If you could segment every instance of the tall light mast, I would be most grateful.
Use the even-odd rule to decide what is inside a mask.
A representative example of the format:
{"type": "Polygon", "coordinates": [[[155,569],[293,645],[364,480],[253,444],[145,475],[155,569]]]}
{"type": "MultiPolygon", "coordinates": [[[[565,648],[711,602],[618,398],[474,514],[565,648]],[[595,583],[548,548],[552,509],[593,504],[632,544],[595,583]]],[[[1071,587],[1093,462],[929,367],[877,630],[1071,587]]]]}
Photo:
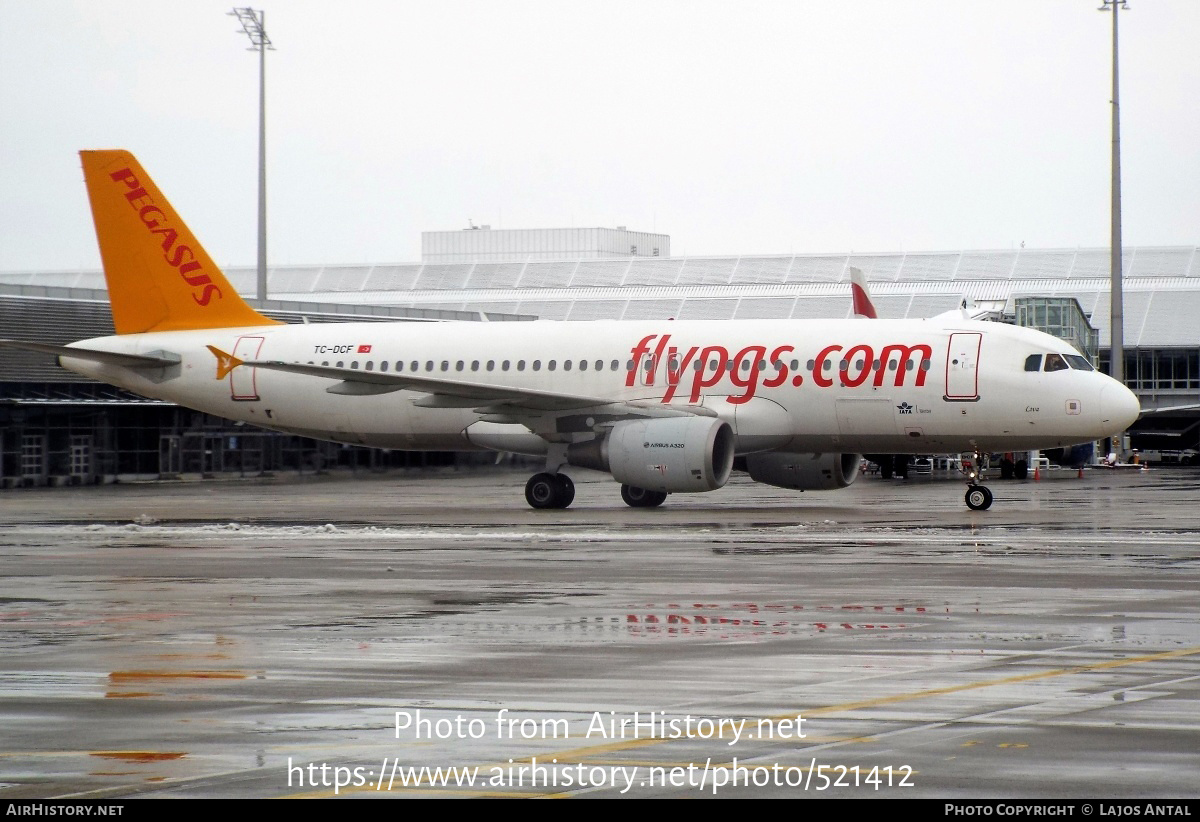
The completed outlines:
{"type": "Polygon", "coordinates": [[[274,48],[265,30],[265,12],[247,7],[234,9],[228,14],[237,17],[252,44],[251,51],[258,51],[260,67],[259,102],[259,155],[258,178],[258,237],[257,260],[257,299],[261,301],[267,299],[266,191],[265,104],[265,51],[274,48]]]}
{"type": "Polygon", "coordinates": [[[1123,280],[1121,208],[1120,140],[1118,62],[1118,29],[1119,11],[1128,8],[1126,0],[1103,0],[1099,11],[1112,11],[1112,101],[1111,180],[1110,333],[1110,376],[1124,384],[1123,305],[1123,280]]]}

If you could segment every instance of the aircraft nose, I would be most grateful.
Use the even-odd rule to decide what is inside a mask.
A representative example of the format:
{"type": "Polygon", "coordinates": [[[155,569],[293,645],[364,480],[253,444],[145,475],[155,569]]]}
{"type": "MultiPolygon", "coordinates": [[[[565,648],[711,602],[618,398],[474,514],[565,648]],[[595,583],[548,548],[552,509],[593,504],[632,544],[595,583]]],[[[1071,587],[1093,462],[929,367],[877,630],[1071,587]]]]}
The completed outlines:
{"type": "Polygon", "coordinates": [[[1104,386],[1100,395],[1102,418],[1105,422],[1111,422],[1114,426],[1114,431],[1126,429],[1137,419],[1141,412],[1139,400],[1133,392],[1123,385],[1111,380],[1109,384],[1104,386]]]}

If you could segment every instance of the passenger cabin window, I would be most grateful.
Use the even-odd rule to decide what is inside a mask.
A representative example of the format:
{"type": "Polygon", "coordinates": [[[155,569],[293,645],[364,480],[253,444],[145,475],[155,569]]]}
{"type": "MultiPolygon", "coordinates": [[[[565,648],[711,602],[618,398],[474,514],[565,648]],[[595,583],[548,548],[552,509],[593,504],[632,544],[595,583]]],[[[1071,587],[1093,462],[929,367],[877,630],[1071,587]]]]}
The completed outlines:
{"type": "Polygon", "coordinates": [[[1046,372],[1050,372],[1062,370],[1069,370],[1069,366],[1061,354],[1054,353],[1050,353],[1046,355],[1044,370],[1046,372]]]}
{"type": "Polygon", "coordinates": [[[1041,366],[1042,354],[1030,354],[1027,358],[1025,362],[1024,370],[1028,372],[1037,372],[1041,370],[1041,366]]]}

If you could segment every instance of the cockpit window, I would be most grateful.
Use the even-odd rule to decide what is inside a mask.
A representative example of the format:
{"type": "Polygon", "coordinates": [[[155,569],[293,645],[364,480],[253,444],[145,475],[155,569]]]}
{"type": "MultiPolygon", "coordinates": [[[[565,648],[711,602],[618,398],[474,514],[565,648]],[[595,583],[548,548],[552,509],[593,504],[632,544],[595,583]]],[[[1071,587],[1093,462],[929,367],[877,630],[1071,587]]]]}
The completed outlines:
{"type": "Polygon", "coordinates": [[[1062,355],[1055,353],[1050,353],[1046,355],[1044,370],[1046,372],[1050,372],[1069,369],[1069,365],[1062,355]]]}
{"type": "Polygon", "coordinates": [[[1025,362],[1024,370],[1028,372],[1037,372],[1041,370],[1041,366],[1042,354],[1030,354],[1027,358],[1025,362]]]}
{"type": "Polygon", "coordinates": [[[1090,364],[1086,358],[1080,355],[1065,355],[1065,357],[1069,363],[1074,369],[1084,371],[1094,371],[1094,367],[1090,364]]]}

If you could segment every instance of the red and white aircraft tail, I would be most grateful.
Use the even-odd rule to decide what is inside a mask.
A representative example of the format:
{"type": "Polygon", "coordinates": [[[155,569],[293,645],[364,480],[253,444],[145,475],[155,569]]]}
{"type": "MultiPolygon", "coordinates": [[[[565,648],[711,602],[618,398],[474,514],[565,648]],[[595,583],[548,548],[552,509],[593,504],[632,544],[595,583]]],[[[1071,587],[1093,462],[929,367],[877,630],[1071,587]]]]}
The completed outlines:
{"type": "Polygon", "coordinates": [[[850,267],[852,296],[853,304],[852,316],[859,318],[877,319],[877,313],[870,294],[866,278],[861,269],[854,267],[850,267]]]}

